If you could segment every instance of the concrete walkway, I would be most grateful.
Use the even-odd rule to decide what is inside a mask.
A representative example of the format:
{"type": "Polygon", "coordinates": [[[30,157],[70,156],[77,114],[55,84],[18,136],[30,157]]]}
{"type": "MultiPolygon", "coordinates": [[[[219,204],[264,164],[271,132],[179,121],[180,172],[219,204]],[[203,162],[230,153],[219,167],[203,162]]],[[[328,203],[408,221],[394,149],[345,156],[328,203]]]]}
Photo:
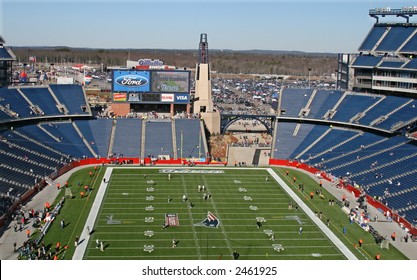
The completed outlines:
{"type": "MultiPolygon", "coordinates": [[[[0,260],[16,260],[19,254],[18,252],[14,252],[14,248],[13,244],[16,242],[18,248],[27,240],[26,231],[29,228],[31,232],[34,232],[31,219],[23,228],[23,230],[15,232],[14,229],[14,225],[17,224],[17,221],[12,221],[6,226],[1,229],[0,246],[0,260]]],[[[85,167],[77,167],[61,176],[54,181],[52,186],[47,185],[44,189],[36,194],[23,206],[25,210],[29,210],[33,209],[35,210],[43,209],[45,202],[49,202],[51,205],[55,200],[61,191],[54,186],[58,183],[62,186],[64,186],[66,181],[68,181],[72,173],[85,167]]]]}
{"type": "MultiPolygon", "coordinates": [[[[370,223],[374,229],[378,231],[381,236],[386,236],[389,238],[394,231],[398,235],[395,241],[390,240],[390,245],[396,247],[400,251],[407,257],[412,260],[417,260],[417,242],[413,242],[409,237],[408,243],[401,240],[407,234],[404,229],[401,228],[398,223],[394,222],[388,222],[381,212],[379,212],[376,208],[371,206],[368,203],[368,212],[370,213],[370,217],[375,217],[375,215],[378,215],[378,221],[374,222],[373,219],[370,223]]],[[[322,180],[323,184],[323,187],[337,199],[340,201],[343,195],[347,195],[346,196],[350,204],[350,208],[354,208],[355,206],[359,204],[353,194],[347,190],[335,187],[329,182],[325,180],[322,180]]],[[[319,184],[320,180],[309,173],[299,169],[296,169],[309,175],[319,184]]],[[[285,168],[291,168],[290,166],[285,168]]]]}

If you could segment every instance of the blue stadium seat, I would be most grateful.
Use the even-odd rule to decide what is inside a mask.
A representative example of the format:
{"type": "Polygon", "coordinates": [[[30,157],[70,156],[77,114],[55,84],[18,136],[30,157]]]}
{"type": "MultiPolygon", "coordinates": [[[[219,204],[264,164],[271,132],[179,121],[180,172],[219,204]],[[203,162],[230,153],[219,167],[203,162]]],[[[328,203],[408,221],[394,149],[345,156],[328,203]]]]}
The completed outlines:
{"type": "Polygon", "coordinates": [[[113,144],[112,151],[114,155],[129,157],[140,158],[141,154],[142,134],[142,119],[132,118],[121,118],[117,120],[116,127],[113,144]]]}
{"type": "Polygon", "coordinates": [[[289,88],[283,90],[281,96],[281,116],[286,117],[298,117],[301,110],[305,107],[307,103],[310,98],[313,91],[312,89],[297,89],[289,88]],[[285,114],[282,114],[283,110],[285,110],[285,114]]]}
{"type": "Polygon", "coordinates": [[[25,95],[32,103],[32,104],[36,105],[42,110],[46,117],[47,116],[62,115],[62,114],[57,107],[57,104],[55,100],[50,93],[48,88],[46,87],[23,87],[19,89],[25,94],[25,95]]]}
{"type": "Polygon", "coordinates": [[[73,115],[89,115],[90,110],[89,110],[85,95],[83,89],[80,85],[59,85],[51,84],[50,87],[53,92],[60,102],[65,105],[68,110],[68,114],[73,115]]]}
{"type": "Polygon", "coordinates": [[[0,88],[0,104],[3,106],[8,106],[10,110],[18,114],[18,118],[29,118],[33,117],[32,114],[33,113],[31,109],[30,110],[30,105],[24,98],[17,90],[18,89],[6,88],[0,88]]]}
{"type": "Polygon", "coordinates": [[[75,123],[78,127],[89,144],[95,152],[99,157],[107,157],[109,149],[111,132],[112,130],[113,123],[112,119],[100,118],[99,119],[83,120],[76,120],[75,123]]]}
{"type": "MultiPolygon", "coordinates": [[[[205,141],[201,134],[200,119],[175,119],[176,143],[177,152],[183,150],[183,157],[198,158],[205,158],[206,152],[203,142],[205,141]],[[181,137],[182,139],[182,148],[181,145],[181,137]]],[[[180,155],[178,152],[178,158],[180,155]]]]}
{"type": "Polygon", "coordinates": [[[146,123],[145,144],[144,153],[145,157],[149,157],[156,158],[160,155],[166,155],[173,159],[173,150],[172,125],[171,121],[164,121],[148,120],[146,123]]]}
{"type": "Polygon", "coordinates": [[[371,51],[375,46],[382,36],[386,31],[386,27],[382,26],[374,26],[369,32],[365,39],[361,45],[358,50],[361,52],[367,51],[371,51]]]}

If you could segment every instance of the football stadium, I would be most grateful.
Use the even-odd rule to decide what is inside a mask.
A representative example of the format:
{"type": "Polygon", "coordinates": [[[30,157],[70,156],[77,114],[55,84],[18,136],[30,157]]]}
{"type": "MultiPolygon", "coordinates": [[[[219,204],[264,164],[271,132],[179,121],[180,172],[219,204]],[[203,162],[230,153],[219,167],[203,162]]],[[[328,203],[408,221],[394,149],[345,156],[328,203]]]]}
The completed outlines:
{"type": "Polygon", "coordinates": [[[283,86],[276,94],[272,114],[247,114],[219,111],[214,104],[207,35],[201,33],[195,70],[177,69],[160,61],[143,59],[111,72],[111,117],[95,113],[90,106],[85,87],[87,78],[76,83],[67,82],[32,84],[22,72],[16,80],[12,67],[16,57],[0,36],[0,129],[1,259],[110,260],[399,260],[416,259],[417,221],[417,24],[409,21],[417,12],[417,7],[371,9],[368,14],[376,20],[355,54],[339,54],[335,88],[303,87],[283,86]],[[210,135],[238,135],[242,132],[244,142],[226,145],[223,156],[214,155],[210,135]],[[402,17],[402,22],[393,23],[379,22],[388,17],[402,17]],[[266,133],[271,140],[261,141],[266,133]]]}

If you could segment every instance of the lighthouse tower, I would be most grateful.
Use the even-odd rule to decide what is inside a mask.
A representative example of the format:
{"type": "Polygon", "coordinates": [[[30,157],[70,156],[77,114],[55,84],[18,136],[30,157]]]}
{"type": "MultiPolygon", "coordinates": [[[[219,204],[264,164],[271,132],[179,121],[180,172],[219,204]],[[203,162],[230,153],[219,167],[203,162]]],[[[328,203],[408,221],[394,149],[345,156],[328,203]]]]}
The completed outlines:
{"type": "Polygon", "coordinates": [[[207,34],[200,34],[199,53],[199,59],[198,63],[196,67],[195,86],[195,93],[193,107],[193,113],[200,114],[206,125],[211,134],[218,133],[220,132],[220,114],[214,111],[212,97],[211,79],[210,75],[209,56],[208,49],[207,34]]]}

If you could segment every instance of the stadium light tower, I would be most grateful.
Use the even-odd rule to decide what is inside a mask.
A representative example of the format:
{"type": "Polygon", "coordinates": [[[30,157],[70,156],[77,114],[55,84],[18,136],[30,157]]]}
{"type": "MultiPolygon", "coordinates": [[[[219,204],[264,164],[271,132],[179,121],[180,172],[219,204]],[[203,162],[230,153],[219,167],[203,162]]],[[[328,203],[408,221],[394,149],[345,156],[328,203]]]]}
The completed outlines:
{"type": "Polygon", "coordinates": [[[207,34],[204,33],[200,35],[199,52],[199,63],[202,64],[209,64],[208,44],[207,38],[207,34]]]}
{"type": "Polygon", "coordinates": [[[209,60],[208,49],[207,34],[200,34],[199,51],[199,55],[198,62],[196,66],[195,81],[195,93],[193,105],[193,113],[199,115],[201,119],[203,119],[206,126],[211,133],[220,133],[220,113],[215,110],[214,107],[212,97],[212,92],[209,60]]]}

